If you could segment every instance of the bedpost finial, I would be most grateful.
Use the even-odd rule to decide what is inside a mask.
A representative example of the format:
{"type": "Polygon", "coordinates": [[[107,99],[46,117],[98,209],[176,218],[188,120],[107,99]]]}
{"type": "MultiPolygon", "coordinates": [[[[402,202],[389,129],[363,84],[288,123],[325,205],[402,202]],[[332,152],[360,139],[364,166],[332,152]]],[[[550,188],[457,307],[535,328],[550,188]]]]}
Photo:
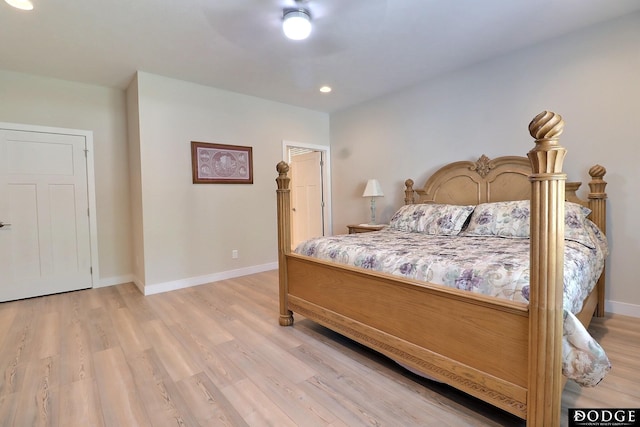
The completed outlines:
{"type": "Polygon", "coordinates": [[[564,129],[564,121],[561,115],[545,110],[536,116],[529,124],[529,132],[532,137],[537,140],[548,140],[557,139],[562,133],[564,129]]]}
{"type": "Polygon", "coordinates": [[[277,186],[278,188],[278,192],[283,191],[289,191],[288,187],[289,187],[290,178],[287,176],[288,170],[289,172],[290,166],[286,162],[281,161],[276,165],[276,169],[278,173],[278,177],[276,179],[277,186]]]}
{"type": "Polygon", "coordinates": [[[559,145],[558,140],[564,129],[564,121],[560,115],[550,111],[543,111],[532,120],[529,125],[529,131],[531,135],[535,140],[535,147],[529,151],[528,156],[532,164],[532,171],[534,175],[541,174],[552,174],[561,173],[564,159],[566,153],[566,149],[559,145]]]}
{"type": "Polygon", "coordinates": [[[405,180],[405,205],[414,204],[415,200],[414,195],[414,190],[413,188],[414,182],[412,179],[409,179],[405,180]]]}
{"type": "MultiPolygon", "coordinates": [[[[592,178],[589,184],[590,191],[588,197],[589,200],[596,199],[606,199],[607,196],[605,191],[607,183],[603,178],[606,173],[606,169],[602,166],[598,164],[596,164],[589,169],[589,174],[592,178]]],[[[604,232],[604,226],[602,222],[596,223],[604,232]]],[[[592,210],[593,213],[595,207],[589,206],[592,210]]]]}
{"type": "Polygon", "coordinates": [[[598,164],[593,166],[589,169],[589,175],[593,178],[603,178],[606,173],[606,168],[598,164]]]}
{"type": "Polygon", "coordinates": [[[288,173],[289,169],[289,165],[284,161],[281,161],[277,164],[276,169],[280,176],[281,175],[285,175],[288,173]]]}

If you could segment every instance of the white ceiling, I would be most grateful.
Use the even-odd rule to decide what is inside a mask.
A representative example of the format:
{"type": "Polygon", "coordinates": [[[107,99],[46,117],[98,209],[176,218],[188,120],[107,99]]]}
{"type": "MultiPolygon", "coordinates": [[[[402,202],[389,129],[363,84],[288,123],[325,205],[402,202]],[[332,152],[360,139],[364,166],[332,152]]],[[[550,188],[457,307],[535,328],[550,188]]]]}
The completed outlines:
{"type": "Polygon", "coordinates": [[[22,72],[111,87],[125,88],[138,70],[282,102],[320,111],[332,112],[417,83],[438,75],[603,21],[640,10],[640,0],[314,0],[301,1],[313,14],[314,27],[311,37],[305,41],[286,40],[281,31],[282,8],[295,6],[295,0],[32,0],[36,8],[30,12],[18,11],[0,0],[0,69],[22,72]],[[335,89],[329,94],[321,94],[317,89],[326,83],[335,89]]]}

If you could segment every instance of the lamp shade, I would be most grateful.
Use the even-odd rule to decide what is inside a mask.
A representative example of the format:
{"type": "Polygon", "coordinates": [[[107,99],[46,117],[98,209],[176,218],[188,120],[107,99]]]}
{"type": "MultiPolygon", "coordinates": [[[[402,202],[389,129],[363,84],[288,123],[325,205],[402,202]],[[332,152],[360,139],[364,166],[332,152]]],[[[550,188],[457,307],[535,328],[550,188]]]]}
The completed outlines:
{"type": "Polygon", "coordinates": [[[377,179],[369,179],[368,181],[365,189],[362,196],[365,197],[379,197],[384,196],[380,184],[377,179]]]}
{"type": "Polygon", "coordinates": [[[310,14],[306,9],[293,9],[291,10],[285,10],[283,17],[283,31],[287,38],[294,40],[304,40],[310,35],[312,28],[310,14]]]}

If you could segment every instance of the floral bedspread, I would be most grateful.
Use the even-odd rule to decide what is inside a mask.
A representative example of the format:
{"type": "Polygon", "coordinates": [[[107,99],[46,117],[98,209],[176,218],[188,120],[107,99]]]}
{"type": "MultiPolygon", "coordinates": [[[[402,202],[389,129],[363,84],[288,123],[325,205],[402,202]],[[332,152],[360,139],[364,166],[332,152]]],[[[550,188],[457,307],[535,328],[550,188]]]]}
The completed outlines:
{"type": "MultiPolygon", "coordinates": [[[[342,235],[312,239],[303,243],[294,250],[299,254],[443,285],[464,290],[516,301],[529,302],[529,238],[515,238],[464,236],[441,236],[399,231],[388,228],[378,232],[342,235]]],[[[583,301],[594,287],[603,268],[607,252],[606,241],[594,226],[594,241],[601,242],[596,248],[590,248],[574,241],[565,240],[563,368],[563,374],[584,386],[593,386],[602,380],[610,368],[609,360],[603,350],[574,315],[581,310],[583,301]]]]}

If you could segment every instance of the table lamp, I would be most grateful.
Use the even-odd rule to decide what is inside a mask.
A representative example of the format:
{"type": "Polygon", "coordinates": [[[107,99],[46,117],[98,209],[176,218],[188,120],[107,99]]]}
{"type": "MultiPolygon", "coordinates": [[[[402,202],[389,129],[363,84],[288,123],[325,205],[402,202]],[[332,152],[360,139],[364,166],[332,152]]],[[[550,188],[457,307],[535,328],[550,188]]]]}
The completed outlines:
{"type": "Polygon", "coordinates": [[[377,179],[369,179],[363,194],[361,195],[364,197],[371,197],[371,216],[370,223],[371,225],[376,224],[375,215],[375,198],[384,196],[380,184],[377,179]]]}

